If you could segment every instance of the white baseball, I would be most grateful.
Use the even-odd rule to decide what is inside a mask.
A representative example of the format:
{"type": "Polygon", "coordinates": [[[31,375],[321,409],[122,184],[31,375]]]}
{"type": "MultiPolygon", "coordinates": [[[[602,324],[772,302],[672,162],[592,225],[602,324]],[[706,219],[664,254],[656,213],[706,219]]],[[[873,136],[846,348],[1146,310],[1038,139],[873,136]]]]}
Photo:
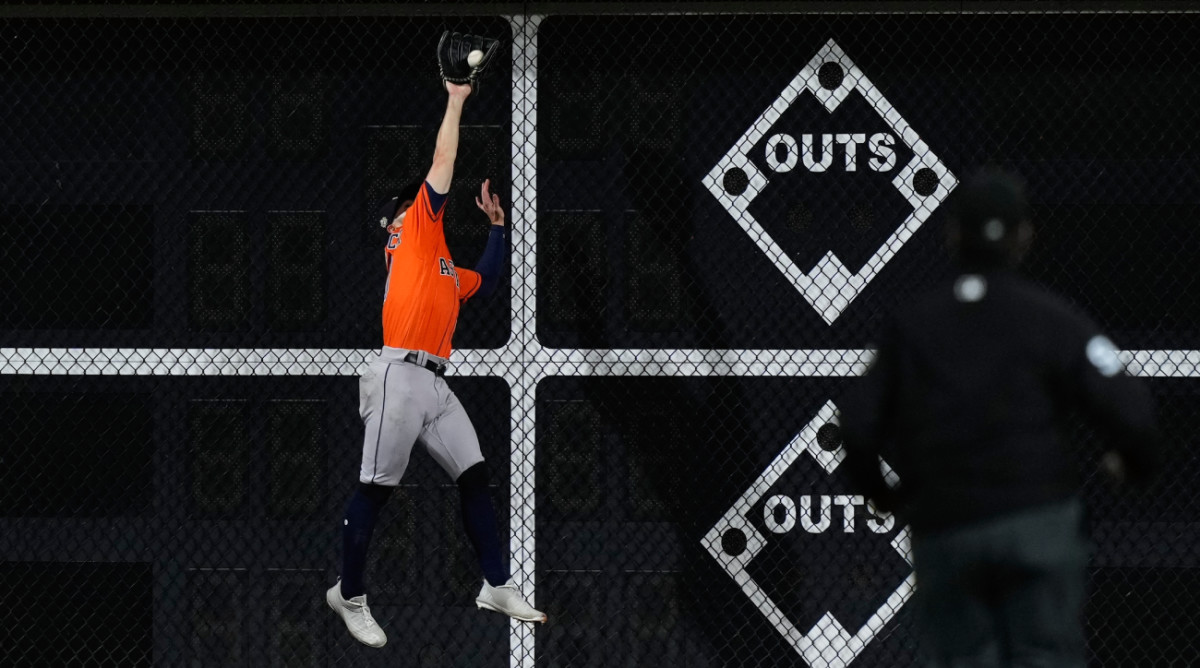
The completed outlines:
{"type": "Polygon", "coordinates": [[[477,67],[482,61],[484,54],[481,50],[476,49],[470,52],[467,57],[467,62],[470,67],[477,67]]]}

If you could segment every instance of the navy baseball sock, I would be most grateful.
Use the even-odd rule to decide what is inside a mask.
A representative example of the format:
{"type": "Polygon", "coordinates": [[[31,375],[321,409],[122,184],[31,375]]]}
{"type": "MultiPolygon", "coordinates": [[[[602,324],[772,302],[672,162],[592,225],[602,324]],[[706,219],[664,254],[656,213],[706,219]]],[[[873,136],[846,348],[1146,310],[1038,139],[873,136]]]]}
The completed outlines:
{"type": "Polygon", "coordinates": [[[365,594],[364,575],[369,545],[380,511],[389,497],[393,488],[377,485],[360,483],[350,500],[345,512],[343,531],[344,548],[341,575],[341,590],[343,598],[348,599],[365,594]]]}
{"type": "Polygon", "coordinates": [[[495,511],[487,484],[487,476],[484,464],[480,463],[465,471],[457,481],[459,490],[465,529],[478,557],[481,568],[488,583],[493,586],[503,585],[509,580],[510,574],[503,560],[495,511]]]}

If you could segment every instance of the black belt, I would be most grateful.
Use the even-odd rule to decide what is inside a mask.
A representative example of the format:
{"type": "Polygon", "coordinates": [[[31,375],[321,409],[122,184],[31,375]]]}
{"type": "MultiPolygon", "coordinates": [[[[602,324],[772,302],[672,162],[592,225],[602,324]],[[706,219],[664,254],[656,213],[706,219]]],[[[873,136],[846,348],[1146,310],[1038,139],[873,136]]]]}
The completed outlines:
{"type": "Polygon", "coordinates": [[[409,352],[404,358],[405,362],[424,367],[432,372],[437,376],[444,376],[446,365],[444,364],[440,364],[430,360],[426,360],[424,364],[419,364],[417,354],[414,352],[409,352]]]}

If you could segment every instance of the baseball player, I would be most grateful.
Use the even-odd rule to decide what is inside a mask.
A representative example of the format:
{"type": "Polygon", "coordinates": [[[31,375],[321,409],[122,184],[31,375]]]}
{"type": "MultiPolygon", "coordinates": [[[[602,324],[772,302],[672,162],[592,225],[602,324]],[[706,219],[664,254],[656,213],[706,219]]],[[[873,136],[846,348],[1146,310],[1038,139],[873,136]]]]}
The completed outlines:
{"type": "Polygon", "coordinates": [[[490,193],[488,180],[483,183],[476,205],[488,215],[492,227],[484,253],[474,271],[455,267],[444,238],[443,218],[459,141],[459,126],[463,105],[473,88],[446,82],[449,99],[437,139],[433,163],[424,181],[409,185],[382,207],[379,220],[389,233],[385,250],[388,273],[383,310],[384,346],[360,380],[360,413],[366,427],[359,483],[346,509],[343,528],[344,551],[340,580],[326,592],[327,603],[342,618],[353,637],[371,647],[383,647],[387,637],[369,612],[363,580],[368,548],[378,515],[406,470],[414,444],[420,443],[457,484],[466,532],[477,556],[485,579],[476,601],[478,608],[501,612],[521,621],[544,622],[547,616],[524,601],[512,579],[503,556],[483,455],[470,419],[443,377],[461,302],[473,296],[488,296],[497,286],[504,253],[504,216],[498,196],[490,193]]]}

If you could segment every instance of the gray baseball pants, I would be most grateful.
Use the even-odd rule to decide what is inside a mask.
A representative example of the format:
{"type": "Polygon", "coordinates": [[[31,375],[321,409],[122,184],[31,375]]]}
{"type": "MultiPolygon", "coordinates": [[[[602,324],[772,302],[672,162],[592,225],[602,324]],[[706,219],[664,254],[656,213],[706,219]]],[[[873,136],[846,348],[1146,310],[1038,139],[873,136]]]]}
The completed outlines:
{"type": "MultiPolygon", "coordinates": [[[[379,356],[360,377],[360,413],[365,426],[360,482],[387,486],[398,486],[408,466],[414,443],[420,443],[453,480],[483,459],[476,432],[462,405],[441,376],[423,366],[403,361],[409,350],[385,347],[379,356]]],[[[446,360],[416,350],[420,359],[444,364],[446,360]]]]}

